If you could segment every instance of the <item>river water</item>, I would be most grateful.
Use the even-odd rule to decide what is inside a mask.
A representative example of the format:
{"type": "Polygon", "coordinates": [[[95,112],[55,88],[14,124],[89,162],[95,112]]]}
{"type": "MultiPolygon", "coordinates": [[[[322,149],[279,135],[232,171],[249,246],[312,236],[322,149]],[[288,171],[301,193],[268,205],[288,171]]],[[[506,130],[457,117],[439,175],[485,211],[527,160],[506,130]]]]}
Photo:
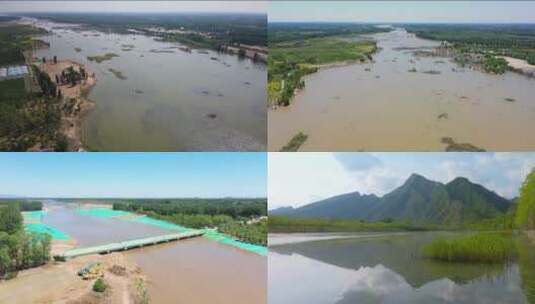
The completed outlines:
{"type": "Polygon", "coordinates": [[[396,29],[390,32],[367,36],[377,41],[381,50],[374,56],[374,62],[322,69],[304,78],[307,87],[296,95],[290,106],[268,111],[269,150],[277,151],[299,132],[307,133],[308,139],[300,150],[307,151],[400,151],[443,151],[446,147],[441,138],[449,137],[458,143],[468,143],[483,149],[497,151],[532,150],[535,146],[535,108],[535,80],[513,72],[507,72],[502,75],[492,75],[468,68],[462,68],[448,58],[416,56],[411,48],[429,49],[438,46],[438,42],[418,38],[402,29],[396,29]],[[441,74],[429,74],[425,71],[439,71],[441,74]],[[415,67],[416,72],[408,72],[415,67]],[[507,101],[511,97],[513,102],[507,101]]]}
{"type": "Polygon", "coordinates": [[[131,34],[127,35],[78,30],[74,27],[42,20],[32,20],[35,25],[49,30],[53,33],[39,38],[50,43],[50,48],[35,51],[34,56],[50,58],[55,55],[60,59],[71,59],[88,66],[91,71],[96,73],[97,84],[91,91],[88,97],[96,103],[96,108],[84,119],[82,139],[83,143],[88,149],[106,151],[176,151],[247,150],[258,151],[265,150],[267,138],[266,89],[266,66],[228,54],[211,51],[204,53],[194,50],[190,53],[178,49],[179,44],[159,42],[148,36],[131,34]],[[107,53],[114,53],[119,56],[100,63],[88,60],[87,56],[103,55],[107,53]],[[109,69],[120,71],[127,78],[123,80],[116,77],[109,69]]]}
{"type": "MultiPolygon", "coordinates": [[[[151,303],[245,303],[267,303],[267,257],[203,238],[194,238],[150,247],[136,249],[125,252],[126,256],[138,265],[143,273],[148,279],[148,287],[151,303]]],[[[45,206],[48,211],[41,218],[42,223],[67,233],[76,243],[77,247],[100,245],[113,242],[172,233],[176,232],[139,222],[81,214],[77,210],[77,205],[49,202],[45,206]]]]}
{"type": "Polygon", "coordinates": [[[451,233],[429,232],[410,232],[386,236],[382,233],[376,234],[344,234],[342,239],[339,235],[324,234],[323,238],[334,238],[303,242],[303,235],[270,235],[270,243],[268,279],[268,298],[270,304],[291,303],[323,304],[330,303],[468,303],[472,304],[483,303],[487,304],[500,303],[527,303],[526,292],[523,288],[522,271],[533,273],[532,269],[522,268],[516,263],[502,265],[460,264],[435,262],[421,257],[421,248],[436,237],[451,235],[451,233]],[[274,240],[281,245],[270,245],[274,240]]]}

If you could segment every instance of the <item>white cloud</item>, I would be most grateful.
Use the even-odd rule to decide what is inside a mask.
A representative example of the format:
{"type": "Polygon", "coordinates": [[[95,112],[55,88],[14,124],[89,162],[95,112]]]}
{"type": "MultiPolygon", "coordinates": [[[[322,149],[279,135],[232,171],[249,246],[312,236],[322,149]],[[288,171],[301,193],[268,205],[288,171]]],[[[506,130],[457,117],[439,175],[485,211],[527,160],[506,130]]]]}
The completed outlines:
{"type": "Polygon", "coordinates": [[[270,153],[268,157],[268,198],[270,202],[270,209],[282,206],[299,206],[320,199],[329,197],[338,194],[354,190],[350,177],[344,168],[335,160],[331,154],[321,153],[270,153]]]}
{"type": "Polygon", "coordinates": [[[535,153],[375,153],[371,155],[367,153],[270,153],[268,159],[268,187],[269,209],[285,206],[300,206],[336,195],[356,191],[363,193],[382,195],[398,187],[413,173],[421,174],[429,179],[446,183],[457,177],[462,176],[482,185],[508,198],[518,195],[518,189],[527,175],[535,165],[535,153]]]}

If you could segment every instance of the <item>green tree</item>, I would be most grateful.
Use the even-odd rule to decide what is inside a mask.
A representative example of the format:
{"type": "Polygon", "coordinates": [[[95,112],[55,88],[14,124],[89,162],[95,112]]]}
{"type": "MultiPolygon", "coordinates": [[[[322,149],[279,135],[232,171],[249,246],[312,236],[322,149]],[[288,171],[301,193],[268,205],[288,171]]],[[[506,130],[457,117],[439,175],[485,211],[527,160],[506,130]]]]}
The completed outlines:
{"type": "Polygon", "coordinates": [[[6,246],[0,245],[0,277],[4,276],[6,273],[10,271],[11,265],[11,258],[9,255],[8,247],[6,246]]]}
{"type": "Polygon", "coordinates": [[[60,134],[57,135],[55,150],[57,152],[64,152],[68,151],[68,141],[66,136],[60,133],[60,134]]]}
{"type": "Polygon", "coordinates": [[[95,282],[92,289],[96,292],[104,292],[106,290],[107,286],[102,278],[98,278],[95,282]]]}
{"type": "MultiPolygon", "coordinates": [[[[11,278],[19,270],[45,264],[50,258],[51,236],[47,234],[37,234],[25,232],[22,223],[22,217],[19,210],[19,203],[0,204],[0,278],[11,278]]],[[[25,208],[37,208],[38,202],[28,202],[25,208]]]]}
{"type": "Polygon", "coordinates": [[[515,217],[515,227],[523,229],[535,229],[535,167],[531,172],[526,178],[520,190],[520,195],[518,199],[517,207],[515,217]]]}
{"type": "Polygon", "coordinates": [[[10,203],[0,208],[0,230],[9,234],[12,234],[19,230],[21,230],[23,226],[23,219],[19,209],[18,205],[14,203],[10,203]]]}

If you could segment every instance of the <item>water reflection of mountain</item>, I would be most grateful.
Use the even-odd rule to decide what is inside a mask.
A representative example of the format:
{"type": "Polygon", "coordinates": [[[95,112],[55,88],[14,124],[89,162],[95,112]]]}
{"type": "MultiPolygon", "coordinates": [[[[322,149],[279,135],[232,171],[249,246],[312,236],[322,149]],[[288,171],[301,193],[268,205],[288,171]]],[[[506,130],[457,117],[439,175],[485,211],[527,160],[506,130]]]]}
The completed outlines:
{"type": "Polygon", "coordinates": [[[413,233],[401,236],[364,239],[345,239],[308,242],[277,246],[270,246],[270,251],[286,255],[297,254],[329,264],[348,269],[357,270],[363,267],[368,267],[372,268],[378,265],[382,265],[403,277],[411,287],[418,288],[430,282],[446,278],[457,284],[466,284],[475,279],[483,277],[495,277],[504,271],[505,265],[469,264],[456,264],[437,262],[426,259],[420,257],[422,246],[437,237],[438,233],[413,233]]]}
{"type": "Polygon", "coordinates": [[[348,282],[336,304],[371,303],[458,303],[474,304],[479,303],[525,303],[520,286],[518,271],[518,266],[514,265],[510,267],[499,276],[494,278],[485,277],[460,285],[449,279],[445,278],[429,282],[418,288],[414,288],[400,275],[380,264],[372,268],[363,267],[356,271],[352,277],[352,281],[348,282]]]}

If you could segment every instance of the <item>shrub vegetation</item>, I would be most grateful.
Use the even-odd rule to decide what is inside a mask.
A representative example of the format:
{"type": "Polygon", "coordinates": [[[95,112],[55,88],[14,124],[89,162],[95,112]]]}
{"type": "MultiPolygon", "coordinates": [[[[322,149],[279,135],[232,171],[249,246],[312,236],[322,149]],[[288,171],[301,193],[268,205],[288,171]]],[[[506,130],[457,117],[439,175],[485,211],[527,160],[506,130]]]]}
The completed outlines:
{"type": "Polygon", "coordinates": [[[242,241],[260,245],[267,245],[267,221],[258,219],[267,215],[267,204],[266,199],[173,199],[171,200],[138,200],[114,202],[113,207],[116,210],[123,210],[146,214],[151,217],[168,221],[183,226],[196,229],[205,228],[216,228],[221,232],[232,236],[242,241]]]}
{"type": "Polygon", "coordinates": [[[16,275],[17,271],[24,269],[38,266],[46,263],[50,259],[51,237],[47,234],[39,234],[24,232],[23,219],[19,209],[19,205],[14,203],[9,204],[0,204],[0,279],[12,278],[16,275]]]}
{"type": "Polygon", "coordinates": [[[424,255],[429,258],[449,262],[481,262],[488,263],[503,262],[508,260],[512,257],[514,245],[510,236],[502,233],[478,233],[478,234],[451,239],[440,239],[436,240],[424,247],[424,255]]]}
{"type": "Polygon", "coordinates": [[[98,292],[100,293],[105,291],[107,288],[107,286],[102,278],[98,278],[94,283],[92,289],[94,290],[92,291],[98,292]]]}
{"type": "Polygon", "coordinates": [[[515,215],[515,226],[522,229],[526,229],[531,230],[535,229],[535,170],[534,168],[526,178],[520,190],[520,195],[517,202],[517,207],[515,215]]]}

